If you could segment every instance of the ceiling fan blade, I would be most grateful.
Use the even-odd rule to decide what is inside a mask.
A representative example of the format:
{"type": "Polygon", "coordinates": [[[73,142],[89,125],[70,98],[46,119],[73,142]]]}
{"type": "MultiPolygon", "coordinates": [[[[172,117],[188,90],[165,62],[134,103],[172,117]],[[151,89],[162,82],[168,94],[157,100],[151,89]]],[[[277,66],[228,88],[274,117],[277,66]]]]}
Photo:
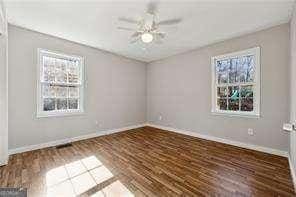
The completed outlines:
{"type": "Polygon", "coordinates": [[[152,33],[154,37],[154,41],[152,41],[156,44],[162,44],[163,42],[164,37],[165,39],[166,33],[162,32],[150,32],[152,33]]]}
{"type": "Polygon", "coordinates": [[[131,18],[123,17],[119,17],[118,20],[121,21],[134,24],[138,24],[140,22],[136,20],[131,18]]]}
{"type": "Polygon", "coordinates": [[[166,35],[166,33],[162,32],[154,32],[153,34],[158,37],[160,38],[164,38],[166,35]]]}
{"type": "Polygon", "coordinates": [[[157,3],[154,1],[150,1],[147,6],[147,13],[154,15],[156,14],[157,10],[157,3]]]}
{"type": "Polygon", "coordinates": [[[132,37],[137,37],[141,35],[142,33],[138,31],[136,32],[135,33],[130,36],[132,37]]]}
{"type": "Polygon", "coordinates": [[[181,18],[177,18],[175,19],[171,19],[158,22],[157,25],[171,25],[180,23],[182,20],[181,18]]]}
{"type": "Polygon", "coordinates": [[[133,44],[137,42],[140,38],[141,37],[137,37],[137,38],[130,41],[130,44],[133,44]]]}
{"type": "Polygon", "coordinates": [[[153,31],[157,29],[157,25],[154,19],[152,23],[151,30],[153,31]]]}
{"type": "Polygon", "coordinates": [[[157,44],[163,44],[163,41],[164,37],[162,37],[156,34],[155,36],[155,40],[154,43],[157,44]]]}
{"type": "Polygon", "coordinates": [[[124,27],[117,27],[117,29],[129,31],[135,31],[135,29],[124,27]]]}

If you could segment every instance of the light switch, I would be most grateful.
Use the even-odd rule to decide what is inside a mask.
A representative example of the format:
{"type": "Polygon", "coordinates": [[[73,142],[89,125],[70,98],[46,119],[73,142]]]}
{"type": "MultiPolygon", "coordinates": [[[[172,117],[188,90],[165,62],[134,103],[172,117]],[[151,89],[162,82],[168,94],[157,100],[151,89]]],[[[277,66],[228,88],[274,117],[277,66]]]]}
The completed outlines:
{"type": "Polygon", "coordinates": [[[290,123],[284,123],[283,126],[283,130],[289,131],[293,131],[294,129],[294,125],[290,123]]]}

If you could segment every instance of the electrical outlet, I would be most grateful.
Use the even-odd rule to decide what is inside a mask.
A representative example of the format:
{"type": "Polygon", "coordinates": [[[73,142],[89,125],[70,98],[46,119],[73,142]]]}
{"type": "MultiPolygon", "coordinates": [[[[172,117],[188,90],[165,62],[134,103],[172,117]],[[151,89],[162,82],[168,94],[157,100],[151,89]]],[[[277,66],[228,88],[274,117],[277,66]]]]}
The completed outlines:
{"type": "Polygon", "coordinates": [[[254,134],[254,130],[252,128],[248,128],[248,135],[249,135],[253,136],[254,134]]]}
{"type": "Polygon", "coordinates": [[[162,120],[162,116],[160,115],[159,114],[158,120],[161,121],[162,120]]]}
{"type": "Polygon", "coordinates": [[[102,128],[102,124],[100,123],[98,123],[100,122],[96,120],[94,123],[95,123],[95,127],[98,128],[102,128]]]}

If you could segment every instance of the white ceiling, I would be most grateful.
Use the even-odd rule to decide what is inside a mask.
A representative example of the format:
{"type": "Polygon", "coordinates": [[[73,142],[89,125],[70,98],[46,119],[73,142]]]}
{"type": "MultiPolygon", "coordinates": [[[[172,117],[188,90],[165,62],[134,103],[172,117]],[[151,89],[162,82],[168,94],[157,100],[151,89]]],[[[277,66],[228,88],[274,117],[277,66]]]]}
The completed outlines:
{"type": "Polygon", "coordinates": [[[16,1],[6,0],[5,3],[9,23],[44,33],[87,45],[135,59],[148,62],[160,59],[197,48],[206,45],[269,27],[288,22],[290,18],[294,0],[276,0],[270,1],[256,0],[238,0],[182,1],[158,1],[157,5],[158,13],[158,20],[164,20],[174,18],[182,18],[182,22],[174,26],[162,26],[161,30],[167,32],[167,36],[162,44],[129,44],[129,36],[133,33],[118,30],[116,26],[135,27],[135,25],[122,22],[117,19],[120,17],[125,17],[139,19],[144,16],[148,1],[133,0],[127,1],[120,0],[106,1],[96,1],[70,0],[66,1],[44,0],[38,2],[37,0],[16,1]]]}

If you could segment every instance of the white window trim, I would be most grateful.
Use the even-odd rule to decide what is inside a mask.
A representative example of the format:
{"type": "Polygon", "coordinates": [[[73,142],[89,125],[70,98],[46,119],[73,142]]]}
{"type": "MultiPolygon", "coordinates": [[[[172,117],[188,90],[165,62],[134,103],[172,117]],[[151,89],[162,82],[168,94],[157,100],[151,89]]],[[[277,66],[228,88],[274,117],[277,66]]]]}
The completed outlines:
{"type": "Polygon", "coordinates": [[[217,56],[211,58],[212,70],[212,111],[211,109],[212,114],[217,115],[221,115],[236,116],[243,117],[258,118],[260,117],[261,89],[261,75],[260,54],[260,47],[256,47],[248,49],[232,53],[225,54],[217,56]],[[254,81],[255,85],[253,93],[253,102],[254,104],[253,109],[255,109],[251,112],[236,111],[224,110],[219,110],[217,104],[217,90],[216,67],[215,69],[217,60],[232,58],[239,56],[245,56],[247,55],[255,55],[256,59],[255,60],[256,67],[255,68],[255,76],[254,81]]]}
{"type": "Polygon", "coordinates": [[[84,113],[84,78],[85,80],[84,72],[85,68],[84,67],[84,58],[79,56],[73,55],[69,55],[58,52],[56,52],[45,49],[38,48],[37,53],[38,60],[37,65],[37,118],[47,117],[64,116],[83,115],[84,113]],[[60,58],[78,59],[81,63],[81,73],[80,71],[81,82],[79,92],[79,109],[75,110],[63,110],[47,111],[43,111],[42,100],[41,101],[42,94],[40,78],[42,75],[42,58],[43,54],[50,55],[51,57],[60,58]]]}

